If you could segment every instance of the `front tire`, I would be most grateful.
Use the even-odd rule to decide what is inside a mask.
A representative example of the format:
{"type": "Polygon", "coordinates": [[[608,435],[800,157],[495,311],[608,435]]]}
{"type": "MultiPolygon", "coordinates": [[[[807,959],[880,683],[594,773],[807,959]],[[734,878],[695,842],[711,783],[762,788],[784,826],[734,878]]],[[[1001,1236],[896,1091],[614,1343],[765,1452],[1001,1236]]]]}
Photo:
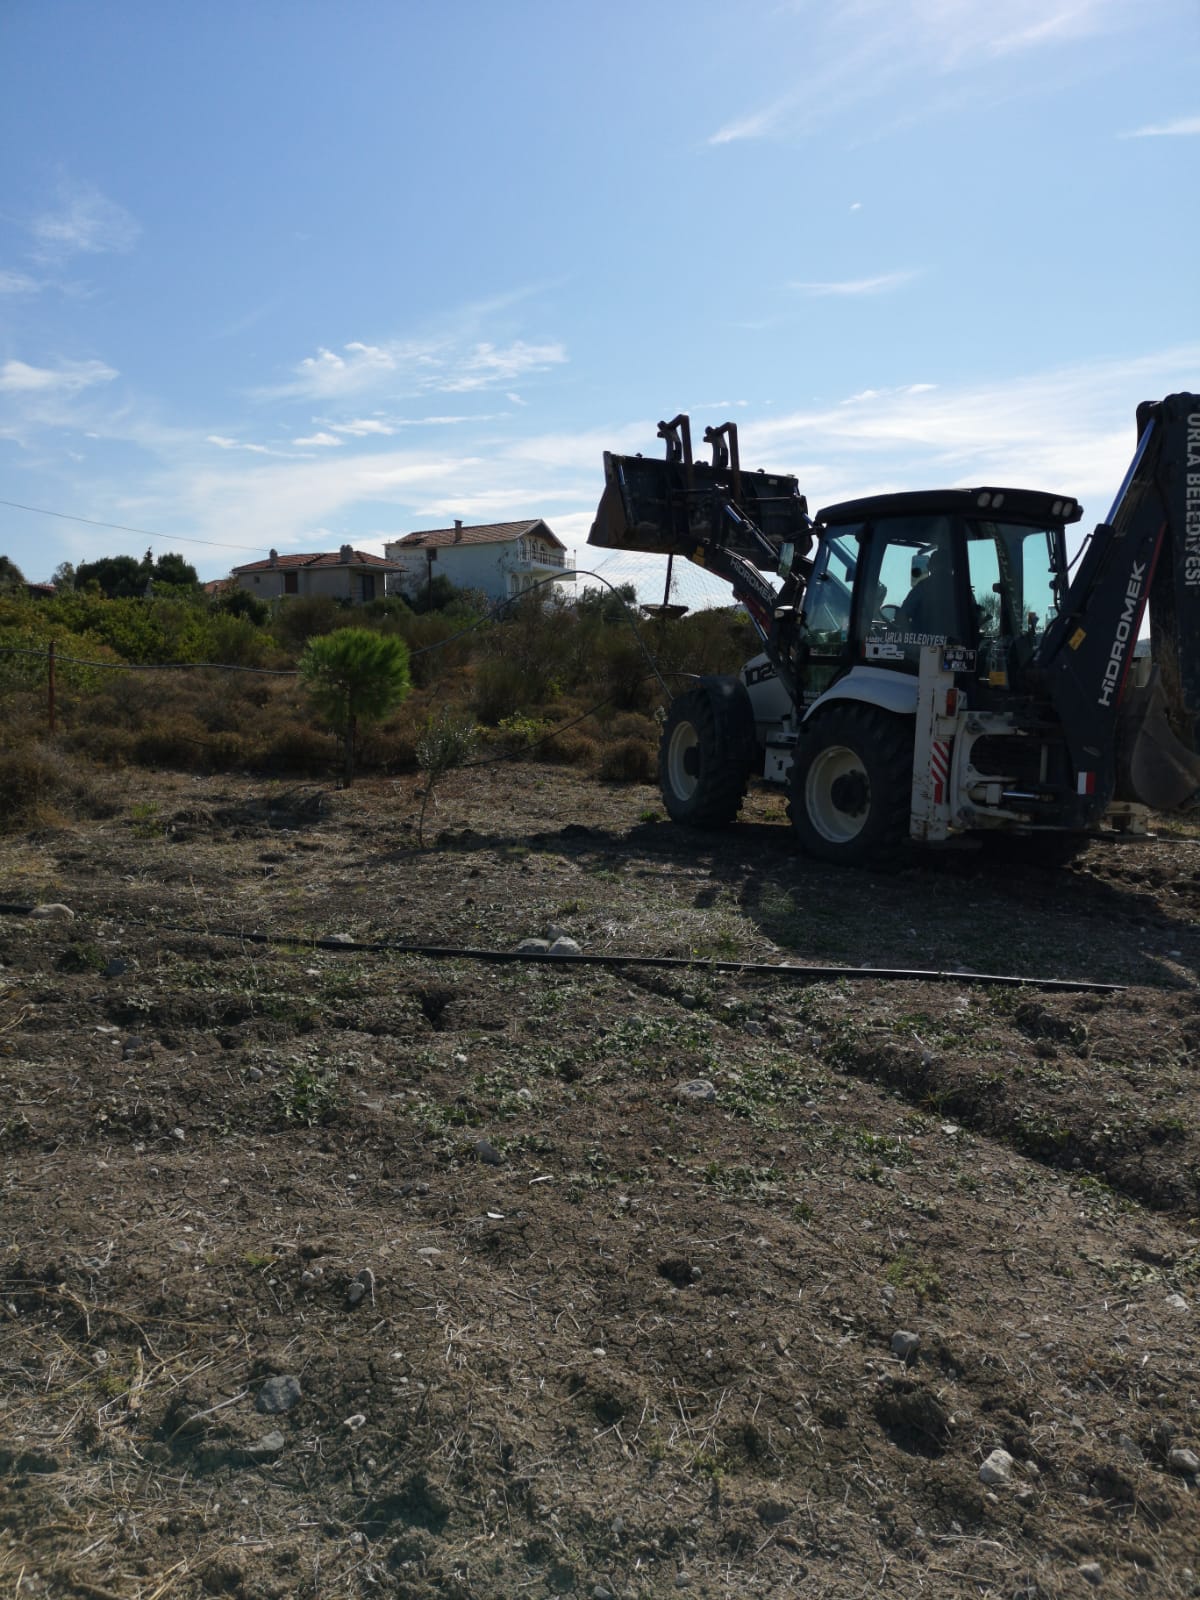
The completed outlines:
{"type": "Polygon", "coordinates": [[[679,695],[671,704],[660,744],[660,787],[665,808],[673,821],[691,827],[709,829],[723,828],[735,820],[744,800],[755,755],[753,715],[741,685],[717,681],[679,695]]]}
{"type": "Polygon", "coordinates": [[[845,702],[828,709],[803,726],[789,777],[789,817],[803,850],[817,859],[852,866],[894,866],[909,835],[913,760],[913,723],[864,703],[845,702]]]}

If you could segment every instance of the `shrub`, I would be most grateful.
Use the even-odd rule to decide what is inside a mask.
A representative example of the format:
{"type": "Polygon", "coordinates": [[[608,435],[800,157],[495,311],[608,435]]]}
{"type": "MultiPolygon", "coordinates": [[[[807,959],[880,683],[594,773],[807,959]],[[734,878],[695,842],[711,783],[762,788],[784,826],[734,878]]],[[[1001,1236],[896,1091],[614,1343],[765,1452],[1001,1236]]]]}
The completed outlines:
{"type": "Polygon", "coordinates": [[[653,782],[656,771],[656,755],[652,746],[638,738],[623,738],[605,747],[601,757],[599,771],[600,777],[608,781],[646,783],[653,782]]]}
{"type": "Polygon", "coordinates": [[[0,751],[0,832],[11,832],[62,824],[65,815],[77,812],[95,816],[108,814],[112,808],[104,803],[97,792],[91,773],[82,765],[71,761],[58,750],[43,744],[30,744],[21,748],[0,751]]]}
{"type": "Polygon", "coordinates": [[[326,635],[345,625],[347,608],[343,604],[329,596],[305,596],[285,600],[280,605],[274,623],[274,631],[281,643],[293,650],[300,650],[310,638],[326,635]]]}

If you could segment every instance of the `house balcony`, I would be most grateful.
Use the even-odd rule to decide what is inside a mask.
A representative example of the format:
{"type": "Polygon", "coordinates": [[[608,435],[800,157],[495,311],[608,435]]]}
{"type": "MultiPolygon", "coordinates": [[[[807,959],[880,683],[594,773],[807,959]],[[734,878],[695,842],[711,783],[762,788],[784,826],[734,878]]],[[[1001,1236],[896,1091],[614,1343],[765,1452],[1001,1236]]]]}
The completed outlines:
{"type": "Polygon", "coordinates": [[[540,578],[551,577],[560,572],[572,571],[572,576],[562,578],[563,582],[574,582],[575,553],[571,551],[559,551],[546,549],[536,552],[522,548],[510,563],[510,571],[534,575],[540,578]]]}

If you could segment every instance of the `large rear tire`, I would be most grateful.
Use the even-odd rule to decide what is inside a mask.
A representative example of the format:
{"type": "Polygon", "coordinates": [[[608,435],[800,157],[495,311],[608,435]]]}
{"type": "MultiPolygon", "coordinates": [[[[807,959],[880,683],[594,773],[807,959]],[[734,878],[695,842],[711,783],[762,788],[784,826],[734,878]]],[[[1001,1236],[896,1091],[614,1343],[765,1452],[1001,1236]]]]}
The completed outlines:
{"type": "Polygon", "coordinates": [[[802,728],[790,775],[789,817],[804,852],[824,861],[854,866],[894,866],[909,834],[913,759],[913,729],[911,721],[859,702],[842,702],[822,712],[802,728]]]}
{"type": "Polygon", "coordinates": [[[726,827],[736,819],[746,793],[756,751],[752,713],[743,689],[737,684],[716,682],[686,692],[672,701],[660,743],[660,785],[664,805],[673,821],[690,827],[712,829],[726,827]]]}

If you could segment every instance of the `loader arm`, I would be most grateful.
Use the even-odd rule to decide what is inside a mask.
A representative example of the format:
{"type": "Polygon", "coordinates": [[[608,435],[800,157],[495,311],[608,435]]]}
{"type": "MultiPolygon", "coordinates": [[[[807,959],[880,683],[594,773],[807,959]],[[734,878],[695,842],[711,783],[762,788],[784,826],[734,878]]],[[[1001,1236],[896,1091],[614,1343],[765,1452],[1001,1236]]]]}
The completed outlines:
{"type": "Polygon", "coordinates": [[[1082,794],[1136,801],[1163,810],[1187,808],[1200,799],[1200,396],[1179,394],[1139,407],[1137,449],[1109,516],[1090,536],[1058,615],[1043,637],[1035,662],[1061,724],[1082,794]],[[1131,667],[1148,603],[1150,608],[1153,672],[1150,683],[1136,686],[1131,667]]]}
{"type": "Polygon", "coordinates": [[[605,489],[587,541],[593,546],[683,557],[729,583],[735,597],[747,610],[779,678],[794,699],[796,691],[792,652],[809,565],[805,559],[813,541],[812,523],[795,477],[740,469],[735,424],[707,430],[704,438],[713,446],[713,463],[692,460],[689,419],[683,415],[659,425],[659,435],[667,440],[666,460],[604,453],[605,489]],[[780,572],[785,581],[778,593],[763,576],[764,571],[780,572]]]}

